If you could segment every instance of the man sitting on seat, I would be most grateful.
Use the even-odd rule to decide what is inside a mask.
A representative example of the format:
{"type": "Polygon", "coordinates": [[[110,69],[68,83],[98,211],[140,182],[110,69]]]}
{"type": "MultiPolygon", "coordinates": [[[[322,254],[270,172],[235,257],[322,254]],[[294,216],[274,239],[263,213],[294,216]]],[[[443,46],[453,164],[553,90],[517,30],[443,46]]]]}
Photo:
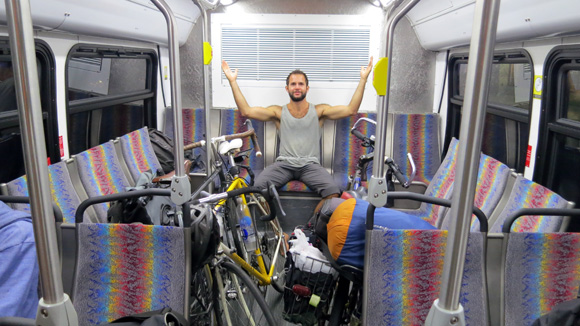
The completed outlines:
{"type": "Polygon", "coordinates": [[[280,187],[292,180],[299,180],[323,197],[314,212],[317,212],[325,200],[331,198],[339,196],[340,190],[328,172],[320,164],[320,151],[321,127],[326,119],[335,120],[354,115],[358,112],[362,99],[367,79],[372,69],[372,56],[367,67],[361,67],[359,83],[349,104],[332,106],[328,104],[321,104],[315,105],[306,101],[306,96],[309,89],[307,75],[299,70],[292,71],[286,79],[286,90],[292,100],[284,106],[276,105],[265,107],[250,107],[237,84],[238,69],[231,70],[227,62],[222,61],[222,68],[231,86],[235,102],[242,116],[263,121],[273,121],[280,132],[280,153],[275,163],[269,166],[256,178],[255,187],[266,187],[267,181],[272,181],[276,187],[280,187]]]}
{"type": "Polygon", "coordinates": [[[31,217],[29,213],[13,210],[0,200],[0,313],[0,317],[14,317],[35,318],[39,301],[38,292],[38,282],[39,272],[34,237],[31,217]]]}

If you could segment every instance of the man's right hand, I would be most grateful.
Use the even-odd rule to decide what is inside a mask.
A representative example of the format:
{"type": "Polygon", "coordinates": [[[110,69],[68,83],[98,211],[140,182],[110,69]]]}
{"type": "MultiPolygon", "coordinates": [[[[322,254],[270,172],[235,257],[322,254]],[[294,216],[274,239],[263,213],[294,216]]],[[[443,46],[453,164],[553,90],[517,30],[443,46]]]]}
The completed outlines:
{"type": "Polygon", "coordinates": [[[238,73],[238,69],[235,69],[233,72],[230,68],[228,64],[225,60],[222,60],[222,69],[226,77],[229,81],[230,83],[235,81],[237,78],[238,73]]]}

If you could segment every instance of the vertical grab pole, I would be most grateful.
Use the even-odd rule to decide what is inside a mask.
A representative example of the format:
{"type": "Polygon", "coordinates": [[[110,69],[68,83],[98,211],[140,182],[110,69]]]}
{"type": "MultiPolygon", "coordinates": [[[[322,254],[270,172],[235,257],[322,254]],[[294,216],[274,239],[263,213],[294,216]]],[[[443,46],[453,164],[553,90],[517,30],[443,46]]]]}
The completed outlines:
{"type": "Polygon", "coordinates": [[[487,102],[489,84],[500,4],[500,0],[477,0],[475,10],[466,82],[464,108],[462,116],[455,185],[453,191],[451,211],[451,216],[456,216],[454,227],[449,230],[439,299],[434,301],[426,321],[426,325],[465,325],[463,307],[459,304],[459,300],[468,238],[481,150],[481,141],[487,102]]]}
{"type": "MultiPolygon", "coordinates": [[[[365,251],[364,266],[370,266],[371,262],[369,261],[371,246],[372,248],[371,238],[374,222],[374,213],[376,207],[383,207],[387,202],[387,185],[384,174],[384,165],[386,134],[386,130],[388,115],[389,88],[391,72],[390,68],[392,60],[390,60],[393,52],[393,38],[395,28],[400,19],[410,11],[420,0],[410,0],[398,11],[395,10],[402,4],[400,0],[393,3],[390,7],[386,8],[386,14],[387,20],[384,31],[386,38],[386,47],[381,49],[380,58],[375,66],[373,84],[379,96],[377,103],[377,136],[375,146],[375,154],[373,162],[373,173],[369,181],[368,198],[370,204],[367,209],[365,238],[366,240],[365,251]]],[[[369,268],[364,268],[363,297],[363,316],[366,316],[366,312],[370,304],[368,300],[369,286],[370,282],[368,272],[369,268]]]]}
{"type": "MultiPolygon", "coordinates": [[[[206,138],[207,140],[205,145],[206,147],[206,174],[209,178],[211,172],[210,169],[212,161],[213,152],[210,148],[211,144],[210,143],[211,114],[212,103],[210,91],[210,72],[212,56],[212,49],[210,43],[210,36],[209,23],[207,15],[207,10],[202,9],[203,19],[202,29],[203,45],[203,59],[204,67],[203,71],[204,89],[205,122],[206,138]]],[[[214,183],[210,183],[210,187],[213,187],[214,183]]]]}
{"type": "Polygon", "coordinates": [[[393,38],[395,28],[400,19],[408,13],[420,0],[409,0],[399,11],[395,12],[398,2],[388,9],[387,20],[384,31],[386,38],[386,49],[381,49],[380,58],[375,66],[373,84],[379,96],[377,108],[377,114],[375,154],[373,164],[372,176],[369,182],[368,201],[376,207],[383,207],[387,202],[387,187],[384,175],[384,165],[386,134],[388,114],[388,106],[390,90],[391,66],[392,62],[391,58],[393,50],[393,38]]]}
{"type": "Polygon", "coordinates": [[[172,105],[174,109],[173,124],[174,122],[174,146],[175,168],[175,174],[172,178],[171,189],[171,200],[177,205],[181,205],[188,201],[191,196],[191,190],[190,181],[184,170],[184,162],[183,125],[181,95],[180,65],[179,56],[179,45],[174,14],[164,0],[150,0],[163,14],[167,22],[170,75],[171,97],[172,105]]]}
{"type": "MultiPolygon", "coordinates": [[[[211,63],[213,56],[212,48],[210,42],[210,31],[209,22],[207,14],[209,10],[215,9],[219,3],[219,0],[207,1],[209,0],[197,0],[197,4],[201,11],[203,20],[202,27],[203,57],[203,63],[204,67],[203,71],[204,93],[205,119],[206,139],[208,140],[205,145],[206,155],[206,174],[208,178],[211,173],[210,168],[212,166],[213,152],[210,147],[211,145],[209,139],[210,139],[211,119],[211,111],[212,105],[210,83],[210,75],[211,63]]],[[[213,182],[209,185],[211,193],[213,189],[213,182]]]]}
{"type": "Polygon", "coordinates": [[[35,51],[30,4],[28,0],[5,0],[13,64],[20,125],[22,132],[25,163],[33,224],[43,297],[40,299],[36,321],[36,325],[77,325],[78,321],[76,313],[67,294],[63,293],[63,288],[55,228],[55,221],[53,212],[47,165],[44,131],[35,51]]]}

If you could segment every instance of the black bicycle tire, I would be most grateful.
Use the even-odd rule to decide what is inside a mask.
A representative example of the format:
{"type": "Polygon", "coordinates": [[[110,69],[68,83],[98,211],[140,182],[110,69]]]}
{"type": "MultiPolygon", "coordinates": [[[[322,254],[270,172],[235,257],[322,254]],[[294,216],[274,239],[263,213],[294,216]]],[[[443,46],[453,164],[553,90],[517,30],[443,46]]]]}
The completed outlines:
{"type": "Polygon", "coordinates": [[[236,215],[235,211],[237,207],[237,203],[235,203],[234,199],[227,199],[226,203],[228,211],[226,215],[227,217],[227,221],[231,234],[237,254],[245,260],[248,261],[246,258],[248,257],[247,251],[242,239],[241,240],[239,229],[238,231],[239,226],[239,222],[236,215]]]}
{"type": "Polygon", "coordinates": [[[330,313],[330,317],[328,323],[329,326],[337,326],[341,325],[344,319],[345,305],[347,304],[349,297],[348,293],[350,285],[350,282],[345,278],[339,277],[338,283],[335,289],[334,295],[334,299],[332,305],[330,313]]]}
{"type": "MultiPolygon", "coordinates": [[[[249,291],[252,296],[260,309],[261,309],[267,323],[271,326],[276,326],[275,320],[271,310],[263,297],[261,292],[257,286],[248,274],[240,267],[232,262],[224,261],[219,265],[229,272],[235,275],[238,279],[238,281],[242,282],[249,291]]],[[[216,300],[214,302],[222,304],[218,298],[217,300],[218,295],[215,295],[216,300]]],[[[220,304],[220,308],[213,311],[218,311],[221,313],[221,306],[220,304]]],[[[221,324],[221,320],[222,319],[218,318],[218,324],[222,325],[221,324]]],[[[220,272],[216,270],[215,272],[220,272]]],[[[217,289],[217,285],[215,288],[217,289]]]]}
{"type": "MultiPolygon", "coordinates": [[[[208,265],[205,265],[193,274],[192,279],[192,288],[191,297],[192,295],[190,310],[189,312],[190,316],[189,320],[191,326],[206,325],[214,325],[216,321],[214,307],[215,307],[213,287],[213,276],[208,265]],[[207,309],[206,313],[208,317],[202,316],[198,319],[194,317],[193,313],[200,313],[199,309],[195,309],[196,300],[193,299],[197,294],[193,292],[197,289],[203,291],[208,289],[207,293],[203,293],[206,297],[201,299],[209,299],[201,303],[202,307],[207,309]],[[209,304],[205,308],[203,304],[209,304]],[[208,284],[202,283],[206,280],[208,284]],[[204,279],[199,277],[204,277],[204,279]]],[[[194,298],[199,300],[200,298],[194,298]]]]}
{"type": "MultiPolygon", "coordinates": [[[[258,224],[265,225],[265,232],[267,228],[272,228],[268,225],[271,223],[276,223],[278,227],[281,231],[281,226],[279,222],[277,216],[274,220],[266,222],[259,221],[259,217],[262,213],[258,208],[254,207],[250,211],[252,215],[254,222],[255,234],[259,235],[261,230],[258,230],[258,224]]],[[[267,272],[268,270],[269,272],[272,261],[272,258],[275,253],[270,251],[275,251],[275,247],[268,247],[268,244],[264,244],[261,238],[257,240],[263,257],[268,257],[267,262],[264,258],[264,264],[267,272]]],[[[284,277],[280,277],[280,274],[277,280],[271,280],[270,285],[279,293],[284,293],[284,277]]],[[[284,267],[284,261],[280,262],[277,262],[279,267],[284,267]]],[[[284,276],[283,270],[282,272],[281,276],[284,276]]],[[[269,210],[272,207],[267,207],[269,212],[269,210]]],[[[268,205],[268,203],[264,201],[265,204],[268,205]]]]}

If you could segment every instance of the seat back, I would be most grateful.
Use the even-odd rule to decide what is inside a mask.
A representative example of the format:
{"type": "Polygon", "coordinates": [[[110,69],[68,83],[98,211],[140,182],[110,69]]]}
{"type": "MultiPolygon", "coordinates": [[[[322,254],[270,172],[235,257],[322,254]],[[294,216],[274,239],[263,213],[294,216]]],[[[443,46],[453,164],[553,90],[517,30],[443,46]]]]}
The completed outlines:
{"type": "MultiPolygon", "coordinates": [[[[368,153],[369,149],[361,146],[361,141],[349,132],[356,121],[362,117],[366,117],[376,121],[376,113],[357,113],[356,115],[341,119],[336,121],[335,130],[334,148],[332,158],[332,174],[335,181],[342,190],[346,189],[348,182],[348,177],[355,174],[359,157],[368,153]]],[[[363,122],[356,126],[363,135],[368,136],[375,134],[375,125],[367,122],[363,122]]]]}
{"type": "Polygon", "coordinates": [[[141,173],[150,170],[154,171],[163,170],[156,156],[149,137],[148,129],[145,127],[124,135],[119,138],[120,141],[123,158],[128,168],[133,180],[137,181],[141,173]]]}
{"type": "MultiPolygon", "coordinates": [[[[221,122],[219,135],[224,135],[243,132],[247,130],[247,128],[244,124],[247,119],[240,114],[239,110],[229,109],[220,110],[220,118],[221,122]]],[[[249,159],[242,164],[248,164],[251,168],[256,176],[264,169],[264,157],[256,157],[256,151],[251,151],[249,159]]],[[[258,139],[258,143],[261,149],[264,150],[264,122],[254,119],[250,119],[258,139]]],[[[250,139],[246,138],[243,141],[242,149],[254,148],[250,139]]],[[[242,169],[240,176],[245,177],[248,175],[246,170],[242,169]]]]}
{"type": "MultiPolygon", "coordinates": [[[[6,194],[12,196],[29,196],[27,185],[27,179],[26,175],[24,175],[13,180],[6,183],[6,194]]],[[[30,206],[29,204],[13,203],[11,205],[13,209],[29,213],[31,212],[30,206]]]]}
{"type": "MultiPolygon", "coordinates": [[[[125,191],[130,185],[122,170],[121,165],[116,154],[113,142],[110,141],[80,153],[75,156],[75,160],[77,164],[79,176],[88,196],[92,197],[112,194],[125,191]]],[[[108,203],[103,203],[94,206],[98,217],[101,222],[106,222],[107,212],[109,205],[108,203]]]]}
{"type": "MultiPolygon", "coordinates": [[[[205,121],[205,110],[202,108],[182,108],[183,128],[183,132],[184,144],[188,144],[205,139],[204,135],[206,134],[205,121]]],[[[163,132],[171,138],[174,136],[173,113],[173,108],[169,107],[165,109],[165,123],[163,132]]]]}
{"type": "Polygon", "coordinates": [[[123,316],[169,307],[187,316],[188,285],[186,281],[190,271],[188,265],[188,255],[185,255],[188,237],[183,235],[186,229],[172,227],[135,224],[116,224],[82,223],[77,225],[78,251],[73,294],[73,303],[79,318],[79,325],[97,325],[108,322],[123,316]]]}
{"type": "MultiPolygon", "coordinates": [[[[448,152],[426,190],[425,195],[445,199],[450,199],[452,192],[453,185],[455,177],[455,168],[457,156],[458,139],[453,138],[449,146],[448,152]]],[[[427,221],[431,224],[437,227],[440,227],[442,223],[445,211],[444,207],[426,203],[422,203],[418,210],[404,212],[421,218],[427,221]]]]}
{"type": "MultiPolygon", "coordinates": [[[[474,201],[474,206],[482,210],[488,219],[499,202],[506,188],[510,174],[510,170],[508,166],[489,156],[481,154],[479,165],[478,176],[474,201]]],[[[449,213],[449,209],[446,209],[446,213],[441,228],[444,229],[449,229],[452,219],[449,213]]],[[[478,220],[473,214],[471,222],[471,231],[479,231],[480,225],[478,220]]]]}
{"type": "MultiPolygon", "coordinates": [[[[60,209],[63,215],[63,223],[74,223],[75,212],[81,201],[73,186],[69,172],[65,161],[62,161],[48,166],[49,177],[52,200],[60,209]]],[[[7,189],[8,195],[15,196],[29,196],[27,185],[27,177],[24,175],[7,183],[7,189]]],[[[30,212],[30,204],[14,204],[14,209],[23,211],[30,212]]],[[[87,216],[84,217],[88,220],[87,216]]]]}
{"type": "MultiPolygon", "coordinates": [[[[364,319],[367,325],[423,325],[433,302],[439,295],[447,237],[447,230],[412,230],[374,229],[372,233],[370,243],[371,247],[369,261],[374,262],[369,266],[364,266],[368,273],[368,302],[373,303],[366,308],[364,319]]],[[[487,297],[484,273],[485,267],[484,233],[472,232],[469,237],[461,289],[460,303],[464,306],[466,325],[487,325],[487,297]]]]}
{"type": "Polygon", "coordinates": [[[412,170],[407,158],[407,153],[411,153],[413,157],[417,170],[415,180],[413,180],[429,185],[437,171],[441,161],[440,158],[441,155],[439,143],[439,115],[435,113],[429,113],[427,114],[394,114],[393,141],[392,158],[399,166],[404,175],[410,176],[412,170]]]}
{"type": "MultiPolygon", "coordinates": [[[[493,223],[489,232],[497,233],[501,232],[504,222],[512,213],[521,208],[565,208],[571,204],[567,201],[551,190],[542,186],[519,175],[515,182],[506,205],[495,221],[490,221],[493,223]]],[[[522,216],[516,220],[511,229],[512,232],[555,232],[560,230],[563,225],[564,218],[557,216],[522,216]]]]}
{"type": "Polygon", "coordinates": [[[503,267],[503,274],[505,287],[504,294],[505,326],[525,326],[530,325],[538,318],[549,311],[556,305],[564,301],[575,299],[578,293],[580,281],[580,233],[535,233],[513,232],[509,234],[506,254],[503,267]]]}

